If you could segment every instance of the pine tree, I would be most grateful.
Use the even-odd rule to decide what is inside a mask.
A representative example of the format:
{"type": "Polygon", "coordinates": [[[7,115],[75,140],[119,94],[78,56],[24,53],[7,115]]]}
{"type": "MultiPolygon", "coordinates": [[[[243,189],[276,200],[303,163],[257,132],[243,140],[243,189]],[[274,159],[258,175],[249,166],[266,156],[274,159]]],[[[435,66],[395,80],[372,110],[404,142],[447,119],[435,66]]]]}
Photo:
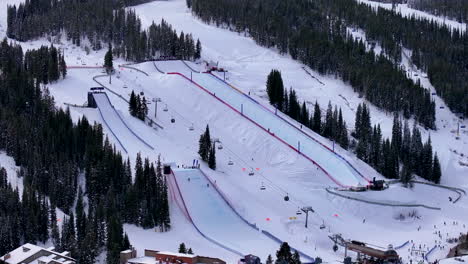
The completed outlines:
{"type": "Polygon", "coordinates": [[[109,264],[114,264],[119,262],[120,252],[125,249],[123,246],[124,242],[122,222],[121,224],[120,220],[114,215],[109,218],[107,225],[107,249],[106,262],[109,264]]]}
{"type": "Polygon", "coordinates": [[[201,43],[199,39],[197,39],[196,47],[195,49],[195,53],[194,57],[196,60],[201,58],[201,56],[202,48],[201,43]]]}
{"type": "Polygon", "coordinates": [[[61,249],[60,238],[59,230],[57,224],[56,208],[54,204],[51,204],[50,209],[50,219],[49,224],[50,222],[51,236],[50,234],[52,241],[53,245],[59,250],[61,249]]]}
{"type": "Polygon", "coordinates": [[[57,49],[52,45],[49,50],[49,54],[48,71],[48,80],[51,81],[55,81],[59,79],[59,66],[57,49]]]}
{"type": "Polygon", "coordinates": [[[291,261],[288,263],[293,264],[301,264],[300,257],[300,256],[297,250],[296,250],[293,255],[291,261]]]}
{"type": "Polygon", "coordinates": [[[314,108],[313,122],[312,125],[312,130],[319,134],[321,134],[321,121],[321,110],[319,105],[316,100],[314,108]]]}
{"type": "Polygon", "coordinates": [[[200,136],[199,143],[199,150],[198,152],[203,161],[208,161],[209,156],[211,148],[211,139],[210,134],[209,127],[207,124],[205,132],[200,136]]]}
{"type": "Polygon", "coordinates": [[[214,142],[211,148],[209,153],[208,164],[209,168],[213,170],[216,170],[216,148],[214,142]]]}
{"type": "Polygon", "coordinates": [[[413,179],[412,174],[410,170],[407,165],[403,165],[402,172],[401,170],[400,180],[404,187],[407,188],[413,188],[413,184],[412,181],[413,179]]]}
{"type": "Polygon", "coordinates": [[[147,114],[148,114],[148,110],[147,103],[145,96],[143,96],[141,100],[139,112],[138,118],[143,121],[144,121],[147,114]]]}
{"type": "Polygon", "coordinates": [[[273,260],[271,254],[269,255],[268,256],[266,260],[266,264],[273,264],[273,260]]]}
{"type": "Polygon", "coordinates": [[[67,74],[67,66],[64,58],[64,54],[60,56],[59,67],[59,71],[63,79],[65,79],[67,74]]]}
{"type": "Polygon", "coordinates": [[[276,258],[277,258],[275,262],[276,264],[287,263],[292,263],[292,256],[290,247],[288,243],[287,242],[283,242],[280,247],[280,248],[276,253],[276,258]]]}
{"type": "Polygon", "coordinates": [[[106,52],[104,60],[104,67],[105,67],[107,72],[110,73],[113,69],[113,56],[112,45],[113,44],[109,43],[108,51],[106,52]]]}
{"type": "Polygon", "coordinates": [[[188,253],[187,252],[187,250],[185,244],[185,243],[181,243],[179,246],[178,252],[184,254],[188,253]]]}
{"type": "Polygon", "coordinates": [[[401,123],[399,119],[399,117],[397,113],[394,114],[394,115],[392,131],[392,147],[394,150],[395,151],[399,153],[401,149],[402,143],[402,138],[401,123]]]}
{"type": "Polygon", "coordinates": [[[304,101],[301,107],[300,114],[300,118],[299,122],[303,125],[307,127],[309,127],[309,113],[306,105],[304,101]]]}
{"type": "Polygon", "coordinates": [[[431,138],[429,135],[428,141],[424,144],[423,149],[421,155],[420,164],[421,162],[421,174],[420,176],[428,180],[432,180],[432,175],[431,175],[433,168],[433,156],[431,138]]]}
{"type": "Polygon", "coordinates": [[[436,152],[434,155],[434,157],[433,166],[431,176],[431,181],[432,181],[437,184],[441,183],[440,182],[441,176],[441,170],[440,163],[436,152]]]}
{"type": "Polygon", "coordinates": [[[194,254],[192,248],[189,248],[187,252],[187,254],[189,254],[193,255],[194,254]]]}
{"type": "Polygon", "coordinates": [[[362,108],[361,104],[359,104],[356,112],[355,121],[355,137],[356,139],[360,139],[361,135],[361,129],[362,123],[361,125],[362,113],[362,108]]]}
{"type": "Polygon", "coordinates": [[[323,132],[323,136],[327,137],[328,138],[332,138],[333,134],[333,110],[330,100],[328,106],[326,113],[325,120],[325,122],[323,132]]]}
{"type": "Polygon", "coordinates": [[[131,249],[132,247],[129,240],[127,233],[124,234],[124,239],[123,243],[122,248],[127,249],[131,249]]]}
{"type": "Polygon", "coordinates": [[[343,125],[342,126],[340,139],[339,143],[342,148],[344,149],[348,149],[349,145],[349,141],[348,134],[347,126],[345,121],[343,121],[343,125]]]}
{"type": "Polygon", "coordinates": [[[86,215],[84,211],[83,194],[81,187],[79,187],[77,204],[75,209],[76,213],[76,219],[77,239],[78,243],[79,243],[83,240],[84,240],[86,229],[86,215]]]}
{"type": "Polygon", "coordinates": [[[270,73],[267,78],[266,90],[269,97],[270,104],[273,105],[279,109],[280,111],[283,110],[283,105],[284,99],[283,94],[284,96],[284,88],[282,79],[281,74],[279,71],[274,69],[270,73]]]}
{"type": "Polygon", "coordinates": [[[136,116],[137,114],[137,100],[134,92],[133,89],[130,96],[129,105],[129,111],[132,116],[136,116]]]}

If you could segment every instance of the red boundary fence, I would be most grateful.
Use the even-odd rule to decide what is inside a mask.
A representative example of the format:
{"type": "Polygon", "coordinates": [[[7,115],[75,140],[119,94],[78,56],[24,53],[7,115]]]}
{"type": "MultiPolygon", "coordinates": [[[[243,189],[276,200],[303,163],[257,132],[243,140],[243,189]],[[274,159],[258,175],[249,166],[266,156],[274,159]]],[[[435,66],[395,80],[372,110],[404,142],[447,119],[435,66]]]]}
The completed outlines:
{"type": "MultiPolygon", "coordinates": [[[[269,232],[265,230],[260,230],[256,225],[251,223],[240,214],[235,208],[233,204],[228,197],[224,194],[220,188],[218,188],[217,184],[211,180],[211,178],[200,169],[198,169],[202,175],[206,178],[215,189],[225,202],[238,217],[242,220],[248,225],[257,231],[261,232],[262,234],[281,245],[283,241],[269,232]]],[[[303,258],[306,258],[314,262],[314,258],[308,255],[303,252],[292,247],[290,248],[298,252],[303,258]]]]}
{"type": "Polygon", "coordinates": [[[337,156],[344,161],[355,171],[359,174],[359,176],[366,180],[367,182],[371,181],[368,179],[363,175],[347,160],[339,154],[334,151],[329,147],[316,139],[309,134],[300,129],[292,123],[285,118],[281,116],[276,114],[270,109],[251,97],[247,95],[237,88],[227,82],[223,80],[219,77],[215,75],[210,72],[206,72],[204,73],[209,74],[212,76],[216,79],[222,82],[232,88],[246,97],[250,100],[259,105],[267,111],[273,114],[288,124],[307,137],[311,139],[316,142],[329,151],[333,153],[337,156]]]}
{"type": "Polygon", "coordinates": [[[333,177],[322,167],[319,164],[309,157],[301,152],[297,149],[277,136],[273,133],[269,131],[265,128],[250,118],[244,115],[225,101],[216,96],[205,88],[200,85],[182,74],[177,72],[171,72],[166,74],[177,75],[178,75],[184,78],[192,83],[196,86],[212,96],[232,110],[251,122],[261,129],[287,146],[298,153],[318,167],[321,170],[336,184],[341,187],[349,187],[342,184],[333,177]]]}
{"type": "MultiPolygon", "coordinates": [[[[200,235],[209,241],[221,247],[222,248],[242,257],[246,255],[225,245],[209,237],[202,232],[197,226],[192,219],[188,210],[186,204],[179,187],[176,177],[174,173],[171,168],[171,174],[174,180],[175,186],[175,190],[180,197],[182,202],[182,208],[181,209],[194,227],[200,235]]],[[[177,201],[176,201],[180,208],[181,206],[177,201]]],[[[176,198],[175,195],[174,198],[176,198]]]]}

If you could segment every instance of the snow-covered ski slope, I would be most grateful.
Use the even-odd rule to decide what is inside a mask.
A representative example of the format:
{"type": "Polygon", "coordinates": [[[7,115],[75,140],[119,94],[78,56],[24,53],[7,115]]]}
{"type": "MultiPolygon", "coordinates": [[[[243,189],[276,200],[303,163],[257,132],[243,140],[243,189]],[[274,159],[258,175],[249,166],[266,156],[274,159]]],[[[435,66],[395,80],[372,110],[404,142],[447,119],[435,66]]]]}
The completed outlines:
{"type": "Polygon", "coordinates": [[[200,171],[196,169],[180,169],[174,171],[177,184],[182,194],[184,202],[194,224],[204,235],[222,245],[232,251],[236,252],[241,256],[248,254],[259,245],[263,245],[261,255],[267,255],[276,250],[279,244],[264,235],[259,231],[248,225],[226,204],[221,196],[200,171]]]}
{"type": "Polygon", "coordinates": [[[93,96],[99,110],[101,116],[105,124],[117,140],[122,148],[127,154],[129,147],[130,147],[136,144],[141,145],[140,147],[153,150],[154,148],[148,143],[135,133],[129,125],[125,123],[125,122],[111,103],[106,93],[93,93],[93,96]]]}
{"type": "Polygon", "coordinates": [[[233,89],[228,85],[210,74],[193,74],[193,81],[200,83],[214,94],[227,102],[243,114],[256,122],[273,134],[285,141],[291,146],[297,146],[296,149],[305,156],[311,159],[327,172],[328,175],[339,185],[352,186],[363,185],[367,185],[368,181],[353,167],[342,159],[335,153],[284,120],[264,108],[258,103],[241,93],[233,89]]]}
{"type": "MultiPolygon", "coordinates": [[[[195,39],[200,39],[202,46],[202,60],[207,61],[213,61],[227,70],[226,80],[258,101],[268,106],[268,99],[265,88],[266,77],[273,68],[281,71],[285,87],[294,89],[299,99],[305,103],[311,110],[316,100],[320,105],[324,114],[328,102],[342,108],[343,118],[346,122],[348,131],[353,131],[357,106],[362,103],[368,103],[372,116],[372,124],[381,125],[383,137],[391,137],[393,115],[380,109],[369,103],[363,98],[348,84],[331,75],[321,75],[297,61],[292,60],[290,56],[279,54],[274,48],[265,48],[258,45],[244,32],[239,33],[204,23],[191,13],[184,0],[174,0],[170,1],[156,1],[132,7],[142,20],[142,26],[148,26],[153,22],[158,23],[163,19],[172,25],[178,32],[191,33],[195,39]]],[[[418,126],[421,130],[423,141],[427,140],[430,134],[433,146],[433,150],[437,153],[441,163],[442,173],[448,177],[442,177],[442,184],[457,186],[467,186],[466,176],[468,168],[459,162],[468,163],[468,129],[460,129],[459,140],[456,133],[458,123],[468,126],[468,120],[460,120],[446,107],[437,103],[443,101],[437,95],[433,95],[436,100],[437,107],[436,112],[437,131],[427,130],[418,126]]],[[[335,151],[353,163],[359,171],[369,178],[379,177],[378,173],[351,153],[335,146],[335,151]]],[[[331,148],[333,144],[329,139],[319,138],[321,142],[331,148]]],[[[419,74],[420,83],[429,83],[428,79],[419,74]]],[[[409,119],[409,125],[411,128],[415,119],[409,119]]]]}
{"type": "Polygon", "coordinates": [[[157,68],[168,73],[178,73],[183,75],[187,78],[191,78],[196,83],[227,104],[239,112],[253,122],[269,132],[271,135],[276,137],[299,152],[305,157],[320,167],[325,173],[329,177],[339,186],[366,186],[368,182],[356,169],[335,153],[311,137],[290,124],[241,92],[234,89],[226,83],[211,74],[192,72],[190,68],[181,61],[166,61],[162,62],[155,62],[157,68]]]}

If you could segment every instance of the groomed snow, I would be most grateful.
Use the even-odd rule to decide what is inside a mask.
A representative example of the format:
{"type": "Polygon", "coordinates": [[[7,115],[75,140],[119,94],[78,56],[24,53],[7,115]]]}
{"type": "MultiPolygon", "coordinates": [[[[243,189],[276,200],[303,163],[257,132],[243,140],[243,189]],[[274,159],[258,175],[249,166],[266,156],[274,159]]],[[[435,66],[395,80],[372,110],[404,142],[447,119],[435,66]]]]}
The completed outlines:
{"type": "Polygon", "coordinates": [[[205,235],[226,246],[245,255],[251,253],[253,249],[259,248],[258,245],[262,245],[260,250],[255,250],[255,253],[261,256],[267,256],[278,249],[279,244],[248,225],[239,218],[235,213],[224,201],[207,179],[197,169],[175,169],[174,174],[188,210],[195,224],[205,235]]]}

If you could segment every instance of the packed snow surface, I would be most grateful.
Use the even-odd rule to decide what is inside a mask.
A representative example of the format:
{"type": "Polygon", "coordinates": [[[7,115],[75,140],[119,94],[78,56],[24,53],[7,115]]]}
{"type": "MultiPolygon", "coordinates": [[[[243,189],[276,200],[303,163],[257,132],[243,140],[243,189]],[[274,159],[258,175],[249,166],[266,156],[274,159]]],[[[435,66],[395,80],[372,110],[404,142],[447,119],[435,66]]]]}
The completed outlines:
{"type": "Polygon", "coordinates": [[[103,118],[104,122],[108,127],[112,133],[118,140],[119,143],[127,153],[128,149],[135,146],[135,144],[139,144],[138,149],[153,148],[145,142],[132,131],[132,128],[128,126],[111,103],[106,93],[93,93],[93,96],[99,110],[103,118]]]}
{"type": "Polygon", "coordinates": [[[274,252],[278,249],[279,244],[248,225],[239,217],[234,212],[210,183],[197,169],[181,169],[173,171],[188,210],[192,219],[197,227],[207,236],[244,255],[249,254],[253,248],[258,248],[258,245],[262,245],[260,250],[255,253],[265,256],[274,252]]]}
{"type": "Polygon", "coordinates": [[[364,186],[369,183],[353,168],[341,159],[334,153],[317,142],[299,131],[275,115],[239,92],[235,90],[223,82],[208,74],[201,74],[193,73],[193,80],[209,90],[212,93],[223,100],[243,114],[256,122],[273,134],[285,141],[290,145],[295,147],[302,153],[311,158],[316,162],[335,179],[341,184],[347,186],[364,186]]]}

